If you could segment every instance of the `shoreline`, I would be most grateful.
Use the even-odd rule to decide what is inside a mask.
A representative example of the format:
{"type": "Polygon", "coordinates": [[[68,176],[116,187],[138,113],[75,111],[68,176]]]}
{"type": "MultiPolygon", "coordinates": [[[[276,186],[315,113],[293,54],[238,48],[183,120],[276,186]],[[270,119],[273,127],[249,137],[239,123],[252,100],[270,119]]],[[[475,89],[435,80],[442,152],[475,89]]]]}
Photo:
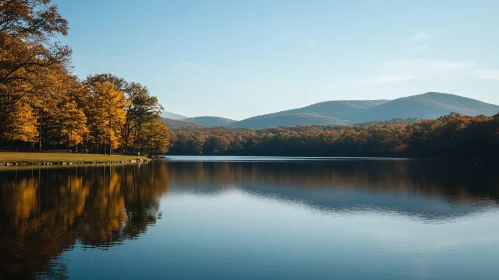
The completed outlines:
{"type": "Polygon", "coordinates": [[[56,161],[50,162],[46,161],[42,162],[0,162],[0,167],[19,166],[42,166],[65,165],[81,165],[85,164],[86,165],[109,164],[119,164],[142,163],[147,163],[151,160],[136,159],[138,160],[109,161],[60,161],[62,162],[56,161]]]}
{"type": "Polygon", "coordinates": [[[92,154],[53,153],[36,153],[14,152],[0,152],[0,167],[15,166],[43,166],[58,165],[101,164],[115,164],[138,163],[146,163],[152,160],[142,156],[102,155],[92,154]]]}

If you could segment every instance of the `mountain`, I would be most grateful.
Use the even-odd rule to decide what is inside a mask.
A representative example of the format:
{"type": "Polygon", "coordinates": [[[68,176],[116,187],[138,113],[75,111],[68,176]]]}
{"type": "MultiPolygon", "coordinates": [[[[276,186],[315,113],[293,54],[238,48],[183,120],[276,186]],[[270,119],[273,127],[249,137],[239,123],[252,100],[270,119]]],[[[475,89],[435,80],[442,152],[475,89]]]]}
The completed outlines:
{"type": "Polygon", "coordinates": [[[265,128],[281,126],[312,125],[372,124],[377,123],[411,123],[424,119],[434,119],[453,112],[473,116],[481,114],[491,116],[499,113],[499,106],[452,94],[432,92],[390,100],[366,100],[332,101],[321,102],[305,107],[252,117],[241,121],[236,121],[220,117],[208,116],[189,118],[166,112],[172,116],[164,120],[170,128],[191,128],[203,126],[224,126],[240,128],[265,128]]]}
{"type": "Polygon", "coordinates": [[[199,117],[196,117],[183,119],[186,121],[192,122],[199,125],[206,126],[226,126],[229,124],[234,122],[234,120],[220,117],[208,116],[203,116],[199,117]]]}
{"type": "Polygon", "coordinates": [[[297,109],[290,110],[282,112],[275,114],[285,113],[283,112],[294,113],[309,113],[321,115],[326,116],[332,116],[336,117],[347,114],[355,112],[358,110],[370,108],[383,104],[390,100],[351,100],[349,101],[329,101],[317,103],[309,106],[297,109]]]}
{"type": "Polygon", "coordinates": [[[280,126],[290,126],[307,124],[314,125],[330,125],[363,123],[377,121],[385,121],[395,119],[435,119],[441,116],[454,112],[472,116],[480,115],[481,114],[491,116],[499,112],[499,106],[452,94],[429,92],[423,94],[400,98],[394,100],[338,101],[330,101],[314,104],[306,107],[253,117],[241,121],[230,123],[228,126],[246,128],[264,128],[280,126]]]}
{"type": "Polygon", "coordinates": [[[187,117],[177,114],[165,111],[163,111],[162,116],[164,118],[172,119],[176,120],[180,120],[188,118],[187,117]]]}
{"type": "Polygon", "coordinates": [[[192,122],[188,121],[175,119],[165,118],[161,118],[164,124],[165,123],[166,124],[168,128],[175,129],[179,128],[186,129],[194,128],[198,128],[202,127],[202,126],[192,122]]]}
{"type": "Polygon", "coordinates": [[[345,115],[350,115],[362,110],[380,105],[389,101],[387,100],[353,100],[349,101],[330,101],[322,102],[301,108],[289,110],[254,117],[233,123],[229,126],[245,128],[266,128],[276,126],[288,126],[308,124],[313,125],[324,125],[345,124],[350,122],[341,117],[345,115]]]}
{"type": "Polygon", "coordinates": [[[166,118],[162,118],[162,121],[170,128],[184,128],[182,129],[196,128],[214,126],[226,126],[235,121],[230,119],[220,117],[204,116],[202,117],[197,117],[180,119],[166,118]]]}
{"type": "Polygon", "coordinates": [[[481,114],[491,116],[499,112],[499,106],[483,102],[473,99],[451,94],[432,92],[396,99],[365,110],[357,114],[348,116],[350,122],[363,122],[381,120],[387,120],[393,118],[408,118],[435,119],[441,116],[454,112],[472,116],[480,115],[481,114]]]}
{"type": "Polygon", "coordinates": [[[248,119],[242,121],[229,124],[229,126],[233,127],[242,128],[265,128],[281,126],[289,126],[313,124],[314,125],[342,124],[342,121],[336,118],[327,116],[323,116],[318,114],[308,113],[290,113],[286,114],[272,114],[259,116],[248,119]]]}

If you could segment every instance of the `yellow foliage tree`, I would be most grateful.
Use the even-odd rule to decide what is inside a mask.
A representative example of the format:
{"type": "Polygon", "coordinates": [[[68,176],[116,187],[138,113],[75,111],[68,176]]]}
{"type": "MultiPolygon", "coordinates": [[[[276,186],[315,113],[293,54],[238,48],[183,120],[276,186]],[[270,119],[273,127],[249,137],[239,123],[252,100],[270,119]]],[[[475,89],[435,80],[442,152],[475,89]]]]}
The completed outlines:
{"type": "Polygon", "coordinates": [[[123,108],[128,104],[128,102],[122,91],[117,90],[115,85],[110,82],[94,82],[90,84],[90,90],[88,98],[88,110],[87,115],[89,128],[95,144],[104,143],[104,153],[107,153],[106,150],[107,145],[109,145],[109,154],[111,154],[112,149],[118,147],[120,139],[120,130],[125,120],[126,113],[123,108]]]}
{"type": "Polygon", "coordinates": [[[165,154],[167,153],[170,140],[170,135],[167,127],[164,123],[159,120],[152,122],[146,123],[144,131],[144,146],[141,148],[147,152],[149,156],[152,156],[160,154],[165,154]]]}
{"type": "Polygon", "coordinates": [[[69,153],[70,148],[83,143],[84,135],[89,132],[86,124],[87,120],[82,108],[79,108],[75,101],[71,101],[61,105],[56,116],[57,125],[55,126],[59,129],[59,133],[63,136],[63,141],[66,145],[69,153]]]}
{"type": "Polygon", "coordinates": [[[28,142],[33,145],[37,138],[38,134],[36,123],[36,118],[33,114],[33,110],[28,104],[20,102],[14,103],[14,110],[8,114],[7,118],[9,121],[6,128],[5,135],[6,140],[11,141],[19,141],[28,142]]]}

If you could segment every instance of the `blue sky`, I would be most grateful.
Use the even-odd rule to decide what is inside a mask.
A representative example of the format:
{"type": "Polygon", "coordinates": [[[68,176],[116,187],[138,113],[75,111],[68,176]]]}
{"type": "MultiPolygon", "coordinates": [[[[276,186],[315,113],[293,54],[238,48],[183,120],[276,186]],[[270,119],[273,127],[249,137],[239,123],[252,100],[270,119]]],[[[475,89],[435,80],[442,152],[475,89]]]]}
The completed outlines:
{"type": "Polygon", "coordinates": [[[74,73],[82,77],[97,73],[111,73],[147,86],[153,95],[157,95],[166,110],[188,116],[214,115],[237,119],[298,107],[329,100],[374,99],[392,99],[432,91],[447,92],[478,99],[499,105],[499,16],[499,1],[449,1],[347,0],[343,1],[323,0],[248,0],[176,1],[154,0],[141,1],[119,0],[55,0],[62,14],[69,22],[71,32],[62,41],[73,48],[74,73]]]}

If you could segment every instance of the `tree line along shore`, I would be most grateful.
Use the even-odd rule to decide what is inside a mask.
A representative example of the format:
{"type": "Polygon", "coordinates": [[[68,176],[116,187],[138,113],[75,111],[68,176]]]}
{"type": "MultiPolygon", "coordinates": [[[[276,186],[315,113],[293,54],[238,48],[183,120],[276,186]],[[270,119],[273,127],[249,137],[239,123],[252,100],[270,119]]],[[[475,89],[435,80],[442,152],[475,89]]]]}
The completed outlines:
{"type": "Polygon", "coordinates": [[[0,6],[0,150],[44,151],[66,149],[71,152],[82,153],[110,154],[117,152],[125,155],[130,154],[154,155],[166,152],[169,134],[166,125],[159,119],[162,108],[156,97],[152,96],[146,87],[136,82],[130,82],[111,74],[101,74],[91,75],[83,80],[72,74],[71,49],[56,41],[57,36],[67,35],[68,23],[49,0],[8,0],[0,6]]]}

